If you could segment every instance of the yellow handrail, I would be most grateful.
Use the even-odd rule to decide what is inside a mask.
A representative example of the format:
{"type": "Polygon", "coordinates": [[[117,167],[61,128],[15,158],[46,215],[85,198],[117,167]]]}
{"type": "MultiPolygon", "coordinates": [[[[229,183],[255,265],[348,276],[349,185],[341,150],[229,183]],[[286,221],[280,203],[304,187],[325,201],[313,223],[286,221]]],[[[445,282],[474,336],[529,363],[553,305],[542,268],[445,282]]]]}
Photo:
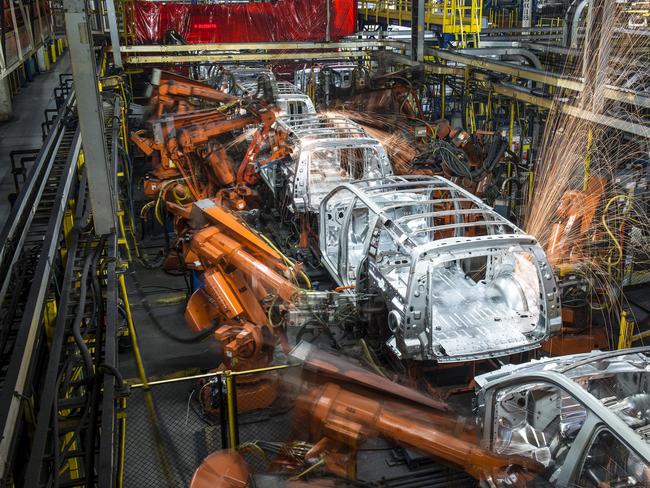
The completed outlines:
{"type": "MultiPolygon", "coordinates": [[[[424,21],[426,27],[438,26],[443,34],[453,35],[461,44],[465,44],[469,38],[473,38],[476,45],[478,45],[478,39],[482,26],[482,20],[483,0],[428,0],[425,4],[424,21]]],[[[393,23],[399,25],[410,25],[411,17],[411,6],[409,0],[360,0],[360,6],[359,10],[366,21],[393,23]]],[[[488,12],[491,20],[495,20],[492,12],[488,12]]]]}

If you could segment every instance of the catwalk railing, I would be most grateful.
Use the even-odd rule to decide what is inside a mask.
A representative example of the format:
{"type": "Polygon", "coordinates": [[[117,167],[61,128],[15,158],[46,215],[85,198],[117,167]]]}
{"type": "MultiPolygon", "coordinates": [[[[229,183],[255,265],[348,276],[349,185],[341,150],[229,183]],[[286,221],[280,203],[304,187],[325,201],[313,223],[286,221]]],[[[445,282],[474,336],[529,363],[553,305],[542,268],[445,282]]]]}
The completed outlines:
{"type": "Polygon", "coordinates": [[[0,0],[4,3],[1,11],[4,15],[0,19],[3,23],[0,38],[0,80],[19,67],[24,61],[35,53],[37,49],[45,44],[53,37],[55,28],[54,11],[47,0],[37,0],[28,3],[21,0],[0,0]]]}
{"type": "MultiPolygon", "coordinates": [[[[280,386],[277,392],[277,398],[269,407],[244,413],[237,405],[237,385],[270,375],[283,379],[296,368],[280,365],[253,371],[232,372],[224,371],[132,384],[126,404],[126,447],[123,486],[156,487],[188,486],[195,470],[206,456],[221,449],[241,447],[251,443],[265,443],[279,446],[288,439],[293,417],[292,411],[295,394],[288,385],[280,386]]],[[[255,472],[262,472],[268,468],[268,462],[262,457],[251,456],[249,460],[255,472]]]]}
{"type": "MultiPolygon", "coordinates": [[[[298,479],[312,471],[295,468],[301,464],[300,458],[310,448],[309,427],[296,408],[297,400],[305,391],[301,366],[278,365],[251,371],[224,371],[178,377],[173,374],[167,379],[132,384],[126,407],[126,445],[123,487],[170,488],[189,485],[196,470],[207,456],[223,449],[235,449],[245,460],[252,475],[287,476],[290,458],[295,462],[293,475],[298,479]],[[278,381],[275,399],[264,408],[249,410],[237,404],[238,392],[268,380],[278,381]]],[[[385,487],[469,487],[477,485],[466,473],[428,459],[410,463],[400,446],[376,439],[358,447],[356,461],[361,464],[356,480],[350,480],[350,486],[385,487]],[[409,464],[408,469],[383,472],[375,463],[386,463],[392,458],[398,464],[409,464]],[[363,481],[365,477],[376,481],[363,481]]],[[[280,486],[282,481],[274,480],[280,486]]]]}

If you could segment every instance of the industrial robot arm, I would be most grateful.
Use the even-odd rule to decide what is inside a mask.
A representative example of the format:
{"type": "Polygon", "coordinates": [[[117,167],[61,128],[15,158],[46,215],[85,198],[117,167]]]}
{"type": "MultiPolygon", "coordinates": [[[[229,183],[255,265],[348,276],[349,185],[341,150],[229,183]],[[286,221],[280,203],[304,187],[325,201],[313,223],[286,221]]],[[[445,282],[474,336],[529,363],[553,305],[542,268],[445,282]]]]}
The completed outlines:
{"type": "Polygon", "coordinates": [[[214,103],[226,105],[237,104],[240,99],[208,85],[176,74],[164,71],[156,71],[151,84],[156,87],[152,98],[155,108],[155,116],[160,117],[167,111],[171,111],[177,113],[183,113],[187,112],[192,108],[188,100],[192,98],[214,103]]]}
{"type": "MultiPolygon", "coordinates": [[[[464,470],[476,479],[485,481],[487,486],[514,487],[539,486],[535,482],[544,469],[543,465],[530,457],[498,454],[480,445],[480,435],[473,419],[459,417],[416,391],[394,384],[390,390],[385,389],[384,379],[368,371],[362,374],[345,360],[326,353],[309,348],[307,353],[299,352],[306,370],[315,372],[318,379],[329,378],[320,388],[308,383],[295,403],[296,424],[301,426],[301,432],[307,430],[313,442],[303,455],[303,462],[310,466],[320,463],[330,472],[345,479],[355,479],[356,451],[367,438],[381,437],[398,445],[406,446],[464,470]],[[338,374],[339,371],[352,374],[345,377],[338,374]],[[350,387],[342,387],[339,383],[345,383],[350,387]]],[[[252,477],[243,460],[232,452],[220,451],[209,456],[196,471],[190,488],[211,487],[249,486],[252,477]],[[226,471],[236,476],[228,477],[226,471]]],[[[305,348],[301,345],[296,349],[300,350],[305,348]]]]}
{"type": "Polygon", "coordinates": [[[256,100],[234,97],[201,83],[168,73],[161,72],[157,93],[151,98],[157,115],[151,122],[150,135],[140,131],[131,133],[131,139],[150,160],[152,165],[151,177],[145,182],[145,193],[151,197],[158,197],[159,192],[166,190],[165,200],[169,190],[194,199],[217,197],[222,201],[230,202],[230,207],[238,209],[245,207],[247,198],[252,195],[248,187],[257,181],[257,176],[255,163],[264,144],[268,143],[270,159],[279,159],[285,154],[284,139],[273,127],[276,117],[273,109],[256,100]],[[250,127],[257,127],[241,162],[235,163],[220,142],[220,137],[233,131],[242,130],[250,127]],[[191,111],[190,99],[222,104],[206,109],[191,111]],[[171,186],[166,184],[170,180],[175,180],[171,186]]]}
{"type": "MultiPolygon", "coordinates": [[[[213,201],[203,200],[194,204],[189,212],[185,212],[184,216],[189,218],[191,227],[200,228],[192,234],[185,247],[185,258],[188,266],[202,270],[204,286],[195,292],[188,302],[185,315],[188,327],[195,331],[204,330],[216,320],[221,324],[214,336],[225,345],[227,366],[242,368],[262,367],[270,362],[279,331],[275,330],[268,317],[269,301],[279,301],[288,306],[293,304],[299,297],[302,290],[296,283],[297,266],[290,266],[276,250],[232,214],[213,201]]],[[[179,214],[179,208],[172,209],[179,214]]]]}
{"type": "Polygon", "coordinates": [[[184,255],[187,268],[202,271],[203,286],[192,295],[186,307],[185,317],[188,327],[196,332],[208,329],[216,320],[220,325],[214,337],[224,344],[226,355],[225,366],[241,369],[262,368],[270,363],[275,345],[279,339],[288,353],[284,326],[301,326],[312,318],[312,311],[317,310],[323,320],[334,317],[339,306],[349,305],[350,296],[331,291],[315,291],[304,289],[298,284],[298,275],[303,275],[300,264],[294,263],[284,256],[268,241],[247,226],[235,215],[214,200],[201,200],[189,206],[170,205],[171,210],[181,219],[187,222],[190,229],[184,241],[184,255]]]}

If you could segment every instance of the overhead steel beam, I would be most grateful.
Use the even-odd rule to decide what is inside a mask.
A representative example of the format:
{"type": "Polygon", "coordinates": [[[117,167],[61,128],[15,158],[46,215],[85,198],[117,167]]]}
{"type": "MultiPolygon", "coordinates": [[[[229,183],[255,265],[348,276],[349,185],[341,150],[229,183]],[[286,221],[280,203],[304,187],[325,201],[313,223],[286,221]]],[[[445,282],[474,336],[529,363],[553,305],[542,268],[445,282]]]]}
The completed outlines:
{"type": "Polygon", "coordinates": [[[554,109],[558,109],[563,113],[570,116],[639,136],[643,138],[650,138],[650,127],[614,117],[592,112],[581,108],[554,101],[553,99],[538,96],[534,95],[529,92],[497,83],[491,83],[489,88],[495,93],[540,107],[549,110],[554,109]]]}
{"type": "Polygon", "coordinates": [[[544,34],[563,33],[563,27],[541,27],[537,26],[531,27],[530,26],[527,28],[494,28],[482,29],[481,35],[487,35],[488,36],[492,34],[498,35],[507,34],[515,34],[519,33],[522,34],[526,32],[536,34],[544,34]]]}
{"type": "MultiPolygon", "coordinates": [[[[575,49],[558,46],[544,43],[525,42],[520,44],[528,49],[535,51],[538,51],[545,54],[550,53],[558,54],[569,57],[575,57],[582,56],[582,53],[575,49]]],[[[621,64],[627,67],[633,66],[646,70],[646,64],[642,61],[639,60],[643,58],[632,59],[628,57],[618,56],[610,56],[609,58],[612,64],[621,64]]]]}
{"type": "MultiPolygon", "coordinates": [[[[412,60],[407,56],[388,51],[377,51],[375,54],[375,58],[384,60],[384,62],[391,63],[395,65],[401,65],[415,67],[423,64],[412,60]]],[[[423,65],[424,72],[427,74],[436,75],[443,75],[464,76],[465,72],[465,68],[454,66],[447,66],[434,64],[425,62],[423,65]]]]}
{"type": "Polygon", "coordinates": [[[424,66],[424,71],[426,74],[439,75],[445,75],[464,76],[465,72],[464,68],[441,66],[433,65],[426,63],[424,66]]]}
{"type": "Polygon", "coordinates": [[[117,18],[114,0],[105,0],[106,6],[106,12],[108,19],[108,24],[111,42],[114,66],[118,68],[123,68],[120,46],[119,29],[117,21],[117,18]]]}
{"type": "Polygon", "coordinates": [[[518,78],[541,82],[547,85],[564,88],[575,91],[580,91],[584,88],[581,81],[543,71],[493,60],[475,55],[460,54],[455,52],[431,48],[426,49],[426,56],[433,56],[438,58],[472,67],[509,75],[518,78]]]}
{"type": "MultiPolygon", "coordinates": [[[[553,107],[553,99],[541,96],[536,96],[525,90],[521,90],[496,83],[492,83],[488,74],[477,72],[471,72],[471,77],[476,80],[490,83],[490,87],[497,93],[506,96],[549,110],[553,107]]],[[[647,137],[647,130],[644,126],[613,117],[600,117],[585,110],[567,108],[565,113],[596,122],[605,125],[638,135],[647,137]]],[[[445,66],[424,62],[424,73],[438,75],[451,75],[462,76],[466,73],[464,68],[456,66],[445,66]]],[[[411,61],[409,57],[391,52],[382,52],[377,54],[397,64],[402,64],[415,67],[418,63],[411,61]]],[[[636,92],[629,92],[621,90],[620,95],[626,98],[627,103],[635,104],[636,92]]]]}
{"type": "MultiPolygon", "coordinates": [[[[432,48],[427,48],[424,54],[449,61],[485,70],[509,75],[517,78],[535,81],[548,85],[579,92],[584,91],[584,83],[580,80],[535,69],[514,65],[485,58],[432,48]]],[[[631,90],[626,90],[616,87],[606,86],[603,91],[606,98],[612,100],[627,103],[646,108],[650,108],[650,97],[631,90]]],[[[393,40],[392,45],[398,44],[393,40]]]]}
{"type": "Polygon", "coordinates": [[[561,111],[566,114],[575,117],[597,124],[609,127],[633,134],[646,139],[650,138],[650,127],[609,116],[593,112],[569,105],[561,104],[561,111]]]}
{"type": "Polygon", "coordinates": [[[562,34],[539,34],[533,33],[527,34],[522,33],[518,34],[514,34],[494,36],[484,36],[482,33],[480,38],[482,42],[495,42],[526,43],[532,41],[554,43],[560,39],[562,34]]]}
{"type": "Polygon", "coordinates": [[[425,0],[411,0],[411,55],[413,60],[419,62],[424,62],[424,38],[425,30],[424,26],[425,20],[425,0]]]}
{"type": "MultiPolygon", "coordinates": [[[[315,42],[241,43],[221,43],[165,46],[155,45],[123,46],[119,49],[126,57],[126,62],[132,64],[144,64],[194,62],[212,62],[216,63],[291,60],[309,61],[357,58],[367,55],[369,51],[391,53],[384,48],[391,48],[395,50],[392,54],[404,57],[404,62],[407,58],[399,53],[409,53],[411,43],[392,39],[356,39],[329,43],[315,42]],[[257,52],[253,53],[240,52],[249,50],[257,52]]],[[[461,65],[509,75],[516,78],[533,81],[546,85],[580,92],[584,90],[584,84],[581,80],[537,69],[458,52],[424,47],[424,57],[431,56],[461,65]]],[[[607,86],[604,90],[604,96],[608,99],[650,109],[650,97],[638,92],[617,87],[607,86]]],[[[463,66],[441,66],[425,61],[425,71],[434,74],[458,74],[463,72],[463,66]]]]}
{"type": "Polygon", "coordinates": [[[574,49],[555,45],[546,43],[542,43],[526,42],[524,45],[529,49],[541,52],[545,54],[547,53],[560,54],[560,55],[574,57],[579,55],[578,51],[574,49]]]}
{"type": "Polygon", "coordinates": [[[164,46],[154,45],[123,46],[119,49],[125,57],[126,62],[132,64],[145,64],[191,62],[244,62],[286,60],[295,60],[304,61],[346,59],[363,57],[373,50],[383,48],[383,42],[376,40],[352,40],[337,42],[281,42],[259,43],[218,43],[164,46]]]}
{"type": "Polygon", "coordinates": [[[458,50],[464,54],[476,55],[484,57],[497,56],[501,57],[504,56],[522,56],[528,60],[532,66],[540,70],[542,69],[542,64],[540,60],[531,50],[520,47],[487,47],[483,48],[470,48],[458,50]]]}
{"type": "Polygon", "coordinates": [[[157,64],[202,62],[221,63],[268,61],[280,60],[299,61],[337,60],[363,57],[368,55],[368,51],[336,51],[332,52],[314,52],[263,54],[213,54],[175,55],[152,55],[126,56],[126,62],[130,64],[157,64]]]}
{"type": "Polygon", "coordinates": [[[77,102],[84,156],[88,169],[88,185],[95,230],[98,235],[109,234],[115,229],[115,216],[113,210],[114,189],[111,184],[109,160],[105,142],[103,111],[98,86],[94,47],[84,0],[64,0],[65,22],[77,102]]]}
{"type": "Polygon", "coordinates": [[[491,83],[485,76],[485,81],[489,84],[488,89],[494,92],[494,93],[518,100],[541,108],[549,110],[553,108],[553,99],[534,95],[525,90],[520,90],[514,87],[503,85],[499,83],[491,83]]]}
{"type": "Polygon", "coordinates": [[[271,42],[249,43],[211,43],[180,45],[145,45],[121,46],[120,51],[125,54],[152,52],[173,52],[178,53],[185,52],[208,51],[222,51],[235,53],[249,50],[258,52],[261,51],[281,51],[292,50],[301,51],[312,50],[355,49],[364,49],[379,48],[385,45],[384,41],[374,40],[345,40],[336,42],[271,42]]]}

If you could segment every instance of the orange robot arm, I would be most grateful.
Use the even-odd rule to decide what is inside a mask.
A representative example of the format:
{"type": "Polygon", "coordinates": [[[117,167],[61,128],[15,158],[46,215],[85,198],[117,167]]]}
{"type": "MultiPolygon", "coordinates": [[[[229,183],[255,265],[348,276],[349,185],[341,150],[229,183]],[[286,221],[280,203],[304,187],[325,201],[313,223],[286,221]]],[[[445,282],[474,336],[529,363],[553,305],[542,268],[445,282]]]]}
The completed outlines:
{"type": "MultiPolygon", "coordinates": [[[[499,455],[478,446],[477,438],[470,440],[463,436],[443,430],[445,423],[432,421],[424,415],[412,415],[400,402],[383,400],[367,395],[361,395],[344,389],[332,383],[327,383],[320,389],[309,393],[306,399],[299,400],[297,405],[310,420],[310,432],[315,438],[345,445],[354,449],[363,439],[372,434],[412,447],[431,456],[448,462],[463,469],[477,479],[484,479],[504,473],[509,466],[520,466],[534,473],[542,470],[543,466],[532,459],[521,456],[507,456],[499,455]]],[[[338,466],[334,463],[329,468],[334,472],[341,475],[350,474],[350,466],[338,466]]],[[[327,466],[327,454],[325,456],[327,466]]]]}
{"type": "Polygon", "coordinates": [[[161,116],[166,108],[169,109],[176,107],[176,112],[186,112],[189,108],[187,101],[188,98],[193,97],[212,102],[227,104],[237,103],[240,99],[239,98],[225,93],[206,84],[181,76],[166,72],[162,72],[156,91],[152,98],[155,102],[157,115],[161,116]]]}
{"type": "Polygon", "coordinates": [[[563,194],[556,213],[559,222],[552,224],[551,232],[546,251],[550,262],[554,266],[569,263],[580,256],[573,255],[574,250],[579,250],[591,229],[599,205],[604,193],[605,184],[602,178],[593,176],[589,178],[586,192],[580,191],[568,191],[563,194]]]}
{"type": "Polygon", "coordinates": [[[195,331],[204,330],[216,319],[221,325],[215,333],[216,339],[224,343],[227,356],[241,367],[262,367],[270,362],[272,349],[268,346],[275,343],[274,331],[268,320],[264,301],[274,296],[286,303],[292,303],[299,295],[300,289],[292,280],[292,275],[295,271],[285,264],[280,254],[232,214],[210,200],[203,200],[194,204],[191,211],[181,213],[190,220],[206,226],[192,236],[186,255],[206,270],[204,274],[204,287],[195,292],[188,303],[185,314],[188,326],[195,331]]]}
{"type": "MultiPolygon", "coordinates": [[[[195,234],[191,242],[191,248],[206,264],[226,266],[232,267],[242,272],[245,276],[249,276],[256,280],[272,293],[287,301],[291,301],[298,291],[297,287],[280,272],[287,267],[277,262],[274,269],[262,260],[255,257],[245,249],[245,245],[214,227],[209,227],[195,234]]],[[[272,257],[267,260],[272,263],[272,257]]]]}
{"type": "Polygon", "coordinates": [[[209,138],[218,136],[231,131],[244,128],[248,126],[257,124],[267,119],[274,121],[276,117],[272,111],[262,111],[260,115],[254,114],[228,119],[217,120],[209,123],[203,123],[199,125],[194,125],[182,130],[178,137],[180,146],[186,151],[191,151],[198,145],[206,142],[209,138]]]}
{"type": "Polygon", "coordinates": [[[159,97],[168,95],[177,96],[185,98],[194,97],[214,102],[225,103],[233,103],[239,101],[239,98],[228,94],[198,82],[182,82],[174,80],[170,80],[160,84],[158,91],[159,97]]]}

